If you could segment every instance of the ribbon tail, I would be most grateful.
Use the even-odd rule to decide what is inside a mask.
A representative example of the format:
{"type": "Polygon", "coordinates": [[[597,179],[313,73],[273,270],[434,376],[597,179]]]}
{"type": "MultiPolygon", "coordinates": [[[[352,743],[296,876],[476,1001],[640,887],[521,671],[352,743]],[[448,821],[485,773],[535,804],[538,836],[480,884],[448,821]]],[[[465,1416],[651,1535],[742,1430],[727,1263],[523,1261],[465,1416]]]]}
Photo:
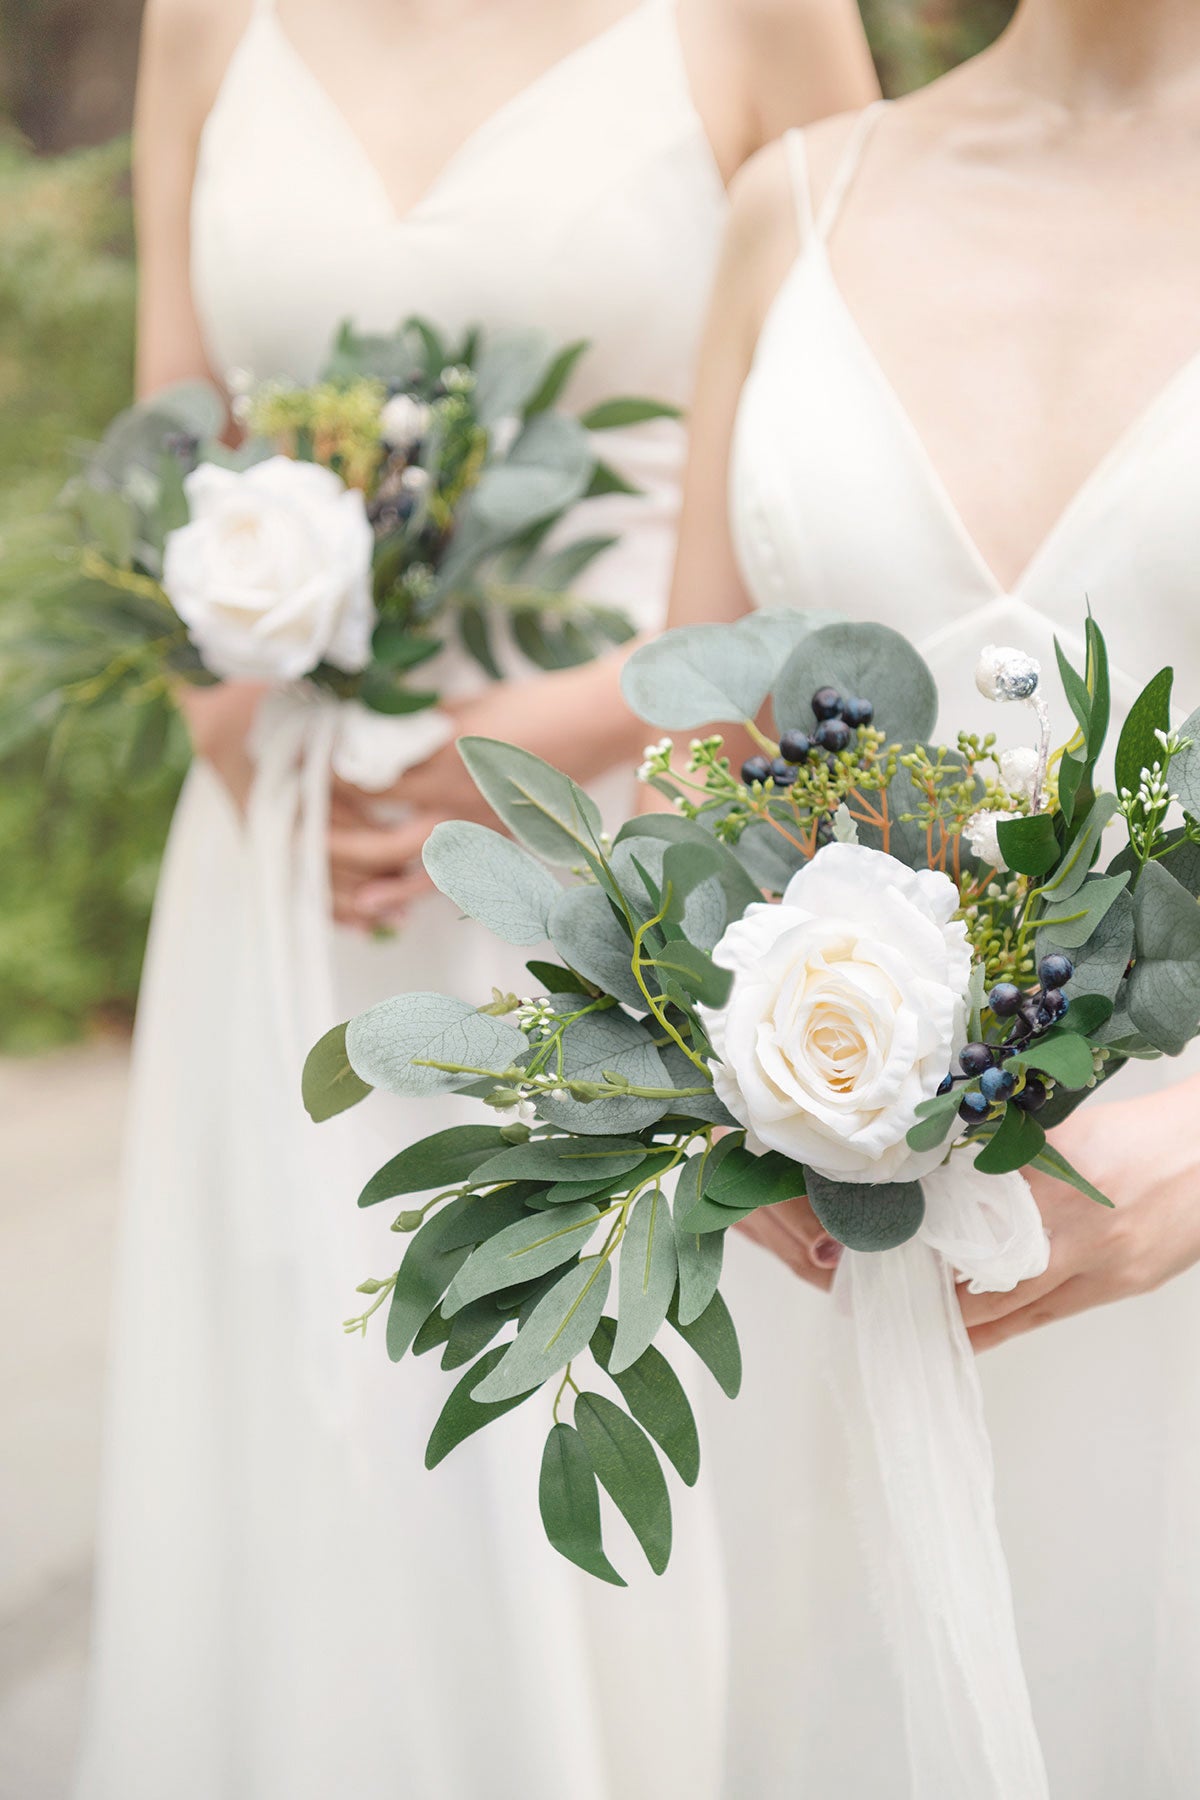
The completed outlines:
{"type": "Polygon", "coordinates": [[[914,1800],[1048,1800],[1047,1777],[1019,1651],[1009,1577],[995,1514],[992,1461],[974,1355],[964,1328],[949,1263],[925,1242],[917,1239],[885,1254],[844,1253],[835,1282],[834,1378],[850,1433],[866,1553],[876,1564],[877,1587],[900,1670],[914,1800]]]}

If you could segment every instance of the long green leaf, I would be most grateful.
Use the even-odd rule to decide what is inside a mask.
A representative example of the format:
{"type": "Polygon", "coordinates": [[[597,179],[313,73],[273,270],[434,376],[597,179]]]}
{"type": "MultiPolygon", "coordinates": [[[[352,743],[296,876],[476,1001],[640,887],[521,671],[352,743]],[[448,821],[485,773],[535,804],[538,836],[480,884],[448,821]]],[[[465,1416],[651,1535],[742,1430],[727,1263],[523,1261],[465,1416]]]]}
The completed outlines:
{"type": "Polygon", "coordinates": [[[668,1320],[705,1364],[729,1398],[735,1398],[741,1386],[742,1371],[741,1354],[734,1326],[723,1297],[717,1291],[703,1313],[689,1324],[683,1324],[679,1314],[677,1301],[673,1301],[668,1313],[668,1320]]]}
{"type": "Polygon", "coordinates": [[[559,1280],[530,1313],[502,1360],[475,1392],[480,1401],[502,1400],[548,1380],[587,1345],[601,1316],[611,1280],[611,1264],[593,1257],[584,1259],[559,1280]]]}
{"type": "Polygon", "coordinates": [[[620,1587],[627,1584],[614,1568],[603,1551],[599,1497],[595,1471],[581,1435],[566,1423],[552,1426],[544,1450],[539,1487],[539,1504],[544,1527],[551,1545],[568,1560],[594,1576],[620,1587]]]}
{"type": "Polygon", "coordinates": [[[591,1341],[591,1350],[599,1365],[610,1375],[631,1413],[663,1451],[687,1485],[695,1485],[700,1470],[700,1446],[694,1415],[683,1386],[667,1359],[653,1346],[647,1348],[633,1365],[617,1373],[610,1368],[610,1358],[616,1332],[615,1322],[602,1317],[591,1341]]]}
{"type": "Polygon", "coordinates": [[[672,1533],[670,1500],[663,1472],[650,1439],[629,1415],[603,1395],[583,1391],[576,1399],[574,1420],[596,1474],[637,1537],[655,1574],[663,1573],[670,1555],[672,1533]]]}
{"type": "Polygon", "coordinates": [[[371,1177],[359,1195],[358,1206],[366,1207],[397,1196],[452,1187],[468,1179],[479,1165],[506,1146],[500,1127],[466,1124],[446,1129],[409,1146],[394,1157],[371,1177]]]}
{"type": "Polygon", "coordinates": [[[347,1025],[343,1023],[336,1026],[324,1035],[309,1053],[304,1066],[302,1081],[302,1099],[309,1116],[316,1122],[322,1122],[356,1105],[373,1091],[371,1084],[361,1078],[351,1066],[346,1047],[347,1025]]]}
{"type": "Polygon", "coordinates": [[[600,1224],[601,1214],[593,1203],[585,1201],[524,1217],[479,1245],[453,1279],[441,1307],[445,1315],[452,1316],[468,1303],[546,1274],[580,1254],[600,1224]]]}
{"type": "Polygon", "coordinates": [[[502,1345],[489,1350],[456,1384],[440,1414],[431,1434],[425,1454],[425,1467],[431,1471],[465,1439],[522,1403],[535,1389],[486,1406],[472,1398],[472,1390],[497,1365],[507,1347],[502,1345]]]}
{"type": "Polygon", "coordinates": [[[657,1187],[642,1194],[632,1209],[621,1245],[618,1290],[618,1330],[611,1360],[612,1372],[618,1373],[633,1365],[653,1341],[663,1323],[675,1291],[678,1268],[674,1233],[668,1197],[657,1187]]]}

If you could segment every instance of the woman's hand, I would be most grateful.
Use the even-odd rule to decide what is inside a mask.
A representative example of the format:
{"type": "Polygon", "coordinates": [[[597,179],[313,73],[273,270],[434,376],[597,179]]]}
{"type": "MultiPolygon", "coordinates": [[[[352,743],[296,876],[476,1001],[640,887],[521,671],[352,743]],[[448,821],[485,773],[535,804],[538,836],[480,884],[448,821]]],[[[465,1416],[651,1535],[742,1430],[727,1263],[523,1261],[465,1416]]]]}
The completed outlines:
{"type": "Polygon", "coordinates": [[[961,1294],[962,1311],[975,1349],[984,1350],[1030,1329],[1112,1301],[1149,1292],[1200,1260],[1200,1138],[1195,1130],[1193,1109],[1200,1098],[1200,1080],[1193,1079],[1154,1095],[1111,1104],[1085,1106],[1053,1134],[1053,1140],[1074,1165],[1115,1202],[1112,1209],[1102,1207],[1063,1183],[1034,1172],[1031,1181],[1050,1239],[1050,1263],[1044,1275],[1021,1283],[1009,1294],[961,1294]]]}
{"type": "MultiPolygon", "coordinates": [[[[369,795],[335,780],[330,838],[331,871],[335,892],[347,901],[337,918],[365,929],[398,921],[412,901],[432,888],[419,860],[426,840],[436,824],[446,819],[465,819],[496,826],[497,819],[475,786],[452,740],[406,773],[384,794],[369,795]],[[370,822],[372,807],[408,808],[408,816],[393,826],[370,822]]],[[[441,710],[453,720],[454,737],[476,735],[514,743],[547,760],[582,784],[621,764],[633,768],[647,730],[629,711],[620,694],[619,676],[629,646],[581,667],[493,685],[465,701],[443,703],[441,710]]]]}
{"type": "Polygon", "coordinates": [[[244,682],[221,682],[209,687],[182,686],[177,690],[176,699],[187,724],[195,754],[211,766],[227,790],[239,812],[243,814],[254,777],[254,765],[249,753],[248,742],[258,707],[266,689],[260,684],[244,682]]]}
{"type": "Polygon", "coordinates": [[[782,1261],[799,1277],[826,1292],[831,1288],[834,1273],[842,1253],[842,1246],[822,1228],[806,1198],[795,1198],[784,1203],[759,1209],[748,1216],[736,1228],[782,1261]]]}

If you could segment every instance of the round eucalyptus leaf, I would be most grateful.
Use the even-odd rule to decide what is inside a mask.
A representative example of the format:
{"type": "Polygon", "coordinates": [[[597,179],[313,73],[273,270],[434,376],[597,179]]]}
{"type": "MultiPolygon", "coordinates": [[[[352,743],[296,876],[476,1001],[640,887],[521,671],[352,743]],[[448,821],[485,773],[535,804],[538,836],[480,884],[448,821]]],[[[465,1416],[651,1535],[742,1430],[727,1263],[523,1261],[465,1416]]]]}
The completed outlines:
{"type": "Polygon", "coordinates": [[[550,872],[528,852],[508,838],[481,824],[455,820],[438,823],[426,843],[422,861],[434,884],[468,916],[482,923],[495,935],[512,944],[530,946],[542,943],[547,937],[550,912],[563,890],[550,872]]]}
{"type": "Polygon", "coordinates": [[[935,728],[938,706],[937,688],[928,666],[908,640],[892,628],[875,623],[839,622],[821,626],[802,639],[790,656],[773,690],[774,711],[778,729],[804,729],[812,723],[811,697],[816,690],[829,685],[845,696],[869,699],[875,707],[875,725],[892,739],[907,743],[927,740],[935,728]]]}
{"type": "Polygon", "coordinates": [[[825,1230],[848,1249],[870,1252],[893,1249],[914,1236],[923,1221],[925,1208],[924,1195],[919,1182],[884,1184],[854,1184],[829,1181],[809,1170],[807,1194],[812,1208],[825,1230]]]}

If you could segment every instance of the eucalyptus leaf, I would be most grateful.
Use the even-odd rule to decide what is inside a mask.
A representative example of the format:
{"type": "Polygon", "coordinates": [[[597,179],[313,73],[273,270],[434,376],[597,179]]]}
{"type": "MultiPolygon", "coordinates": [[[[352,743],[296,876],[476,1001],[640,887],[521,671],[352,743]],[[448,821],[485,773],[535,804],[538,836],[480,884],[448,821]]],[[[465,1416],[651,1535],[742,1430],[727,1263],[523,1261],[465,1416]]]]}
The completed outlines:
{"type": "Polygon", "coordinates": [[[579,340],[565,346],[554,358],[545,372],[538,387],[525,404],[524,410],[526,419],[557,404],[579,360],[589,348],[589,340],[579,340]]]}
{"type": "Polygon", "coordinates": [[[700,1234],[686,1229],[683,1222],[699,1197],[698,1185],[702,1159],[697,1156],[688,1160],[681,1171],[674,1195],[674,1217],[679,1293],[677,1309],[681,1325],[691,1325],[704,1312],[718,1288],[723,1264],[724,1234],[720,1232],[700,1234]]]}
{"type": "Polygon", "coordinates": [[[917,1108],[918,1119],[906,1135],[906,1142],[913,1151],[924,1152],[934,1149],[945,1140],[956,1119],[960,1102],[960,1094],[953,1091],[920,1103],[917,1108]]]}
{"type": "Polygon", "coordinates": [[[893,1249],[915,1235],[924,1220],[924,1196],[919,1182],[868,1184],[831,1181],[808,1170],[808,1199],[821,1225],[836,1240],[854,1251],[875,1252],[893,1249]]]}
{"type": "Polygon", "coordinates": [[[1047,812],[1001,821],[997,827],[997,835],[1000,849],[1008,868],[1030,876],[1039,877],[1049,872],[1058,861],[1060,852],[1053,816],[1047,812]]]}
{"type": "Polygon", "coordinates": [[[501,1070],[527,1057],[529,1046],[524,1034],[505,1021],[448,996],[420,991],[383,1002],[348,1023],[345,1042],[351,1065],[362,1080],[404,1097],[419,1098],[454,1089],[465,1078],[427,1065],[438,1062],[501,1070]]]}
{"type": "Polygon", "coordinates": [[[1088,942],[1099,930],[1110,909],[1119,899],[1129,884],[1128,872],[1107,876],[1090,876],[1071,897],[1052,901],[1039,924],[1063,950],[1073,952],[1088,942]]]}
{"type": "MultiPolygon", "coordinates": [[[[725,895],[727,919],[740,918],[748,906],[763,901],[759,885],[746,872],[737,855],[696,822],[672,813],[643,815],[627,822],[617,832],[612,861],[614,870],[627,870],[627,864],[617,859],[623,854],[633,855],[660,888],[663,864],[668,848],[678,845],[694,845],[703,848],[712,859],[711,867],[725,895]]],[[[651,897],[639,877],[638,890],[648,902],[651,897]]],[[[689,921],[685,907],[685,927],[689,921]]]]}
{"type": "Polygon", "coordinates": [[[513,745],[481,737],[466,736],[458,740],[459,753],[477,787],[504,824],[524,844],[552,864],[577,864],[581,850],[596,848],[603,827],[596,804],[575,782],[536,756],[513,745]]]}
{"type": "Polygon", "coordinates": [[[592,1575],[619,1587],[627,1585],[603,1552],[599,1496],[596,1475],[582,1438],[573,1427],[563,1423],[552,1426],[543,1455],[539,1487],[539,1502],[543,1524],[550,1543],[565,1558],[592,1575]]]}
{"type": "Polygon", "coordinates": [[[669,729],[695,729],[712,723],[739,722],[756,717],[790,648],[813,630],[810,620],[800,613],[780,613],[752,615],[735,623],[689,626],[669,631],[638,650],[627,660],[622,675],[622,691],[631,709],[650,724],[669,729]]]}
{"type": "Polygon", "coordinates": [[[1058,903],[1074,895],[1083,884],[1099,850],[1103,832],[1117,811],[1117,797],[1107,792],[1097,797],[1085,818],[1079,825],[1078,833],[1044,890],[1046,911],[1060,911],[1058,903]]]}
{"type": "Polygon", "coordinates": [[[490,429],[506,418],[522,413],[526,405],[536,394],[549,373],[550,353],[548,340],[539,331],[515,330],[495,334],[486,342],[474,370],[475,381],[472,396],[473,411],[481,424],[490,429]]]}
{"type": "Polygon", "coordinates": [[[654,1339],[663,1323],[675,1289],[678,1266],[669,1201],[659,1188],[645,1192],[633,1206],[621,1245],[618,1279],[618,1328],[610,1366],[615,1374],[626,1369],[637,1360],[654,1339]]]}
{"type": "Polygon", "coordinates": [[[321,1038],[306,1057],[302,1079],[302,1098],[309,1116],[316,1122],[322,1122],[352,1107],[373,1092],[372,1084],[362,1078],[352,1067],[347,1050],[347,1025],[343,1023],[334,1027],[321,1038]]]}
{"type": "Polygon", "coordinates": [[[937,719],[937,692],[932,673],[908,639],[889,627],[875,623],[843,621],[825,625],[801,640],[773,688],[773,706],[779,729],[804,728],[812,718],[811,697],[818,688],[831,685],[843,696],[868,698],[875,708],[874,724],[891,738],[907,743],[929,739],[937,719]]]}
{"type": "Polygon", "coordinates": [[[1144,868],[1134,895],[1136,953],[1128,989],[1129,1016],[1136,1030],[1165,1054],[1179,1054],[1196,1034],[1200,1023],[1200,904],[1161,864],[1151,862],[1144,868]]]}
{"type": "Polygon", "coordinates": [[[442,1370],[450,1371],[471,1363],[492,1341],[509,1320],[498,1309],[493,1296],[489,1294],[468,1304],[454,1314],[441,1363],[442,1370]]]}
{"type": "Polygon", "coordinates": [[[549,919],[549,934],[557,954],[595,985],[638,1011],[646,1011],[648,1004],[632,971],[632,944],[604,893],[597,886],[581,885],[561,891],[549,919]]]}
{"type": "Polygon", "coordinates": [[[401,1360],[411,1345],[418,1331],[441,1301],[450,1283],[471,1252],[467,1245],[447,1246],[453,1230],[471,1204],[470,1196],[451,1203],[428,1219],[410,1241],[393,1288],[386,1329],[387,1353],[393,1362],[401,1360]]]}
{"type": "Polygon", "coordinates": [[[594,1178],[601,1184],[611,1178],[618,1178],[639,1166],[646,1157],[645,1147],[635,1137],[581,1138],[572,1137],[532,1138],[522,1144],[501,1148],[480,1170],[477,1179],[482,1182],[521,1179],[543,1182],[588,1181],[594,1178]]]}
{"type": "Polygon", "coordinates": [[[664,1452],[687,1485],[694,1485],[700,1472],[700,1446],[693,1412],[679,1378],[665,1357],[656,1348],[648,1347],[633,1365],[617,1373],[609,1366],[617,1328],[612,1320],[604,1316],[597,1327],[590,1344],[593,1356],[614,1382],[632,1415],[664,1452]]]}
{"type": "Polygon", "coordinates": [[[775,1205],[804,1195],[806,1191],[806,1171],[798,1164],[776,1152],[752,1153],[743,1146],[735,1146],[719,1160],[711,1159],[703,1180],[703,1193],[716,1204],[743,1210],[775,1205]]]}
{"type": "Polygon", "coordinates": [[[516,843],[485,826],[471,822],[455,820],[438,822],[426,842],[421,860],[434,885],[465,913],[506,942],[529,947],[547,939],[550,912],[563,891],[560,884],[544,866],[516,843]]]}
{"type": "Polygon", "coordinates": [[[545,1275],[582,1251],[600,1223],[601,1215],[595,1204],[585,1201],[524,1217],[488,1239],[475,1249],[451,1282],[442,1305],[443,1315],[451,1317],[470,1302],[545,1275]]]}
{"type": "Polygon", "coordinates": [[[487,1352],[455,1385],[433,1428],[425,1454],[425,1469],[432,1470],[461,1442],[528,1399],[535,1389],[491,1404],[483,1404],[472,1398],[472,1390],[494,1369],[505,1353],[506,1346],[501,1345],[487,1352]]]}
{"type": "Polygon", "coordinates": [[[611,1280],[611,1264],[591,1256],[566,1273],[537,1304],[495,1368],[473,1393],[481,1403],[509,1398],[549,1379],[585,1348],[601,1316],[611,1280]]]}
{"type": "Polygon", "coordinates": [[[480,1164],[506,1146],[500,1127],[484,1125],[464,1125],[446,1129],[409,1146],[394,1157],[371,1177],[359,1195],[358,1206],[364,1207],[405,1194],[425,1192],[453,1186],[468,1179],[480,1164]]]}
{"type": "MultiPolygon", "coordinates": [[[[566,1028],[563,1039],[565,1076],[581,1080],[600,1080],[611,1070],[638,1086],[671,1088],[666,1070],[648,1034],[629,1016],[614,1009],[587,1015],[566,1028]]],[[[572,1132],[594,1135],[641,1131],[666,1113],[668,1101],[636,1097],[603,1099],[589,1102],[545,1097],[538,1102],[540,1115],[550,1123],[572,1132]]]]}
{"type": "Polygon", "coordinates": [[[1180,729],[1180,737],[1189,741],[1189,747],[1172,759],[1170,773],[1172,788],[1179,793],[1181,802],[1186,811],[1195,817],[1200,817],[1200,709],[1196,709],[1185,721],[1180,729]]]}
{"type": "Polygon", "coordinates": [[[655,1574],[662,1574],[669,1559],[672,1535],[670,1502],[663,1471],[649,1438],[629,1415],[603,1395],[585,1392],[577,1396],[574,1412],[575,1427],[582,1438],[596,1475],[632,1528],[655,1574]]]}
{"type": "Polygon", "coordinates": [[[1033,1166],[1076,1188],[1080,1192],[1097,1203],[1111,1209],[1114,1203],[1089,1181],[1052,1145],[1047,1143],[1034,1160],[1033,1166]]]}
{"type": "Polygon", "coordinates": [[[668,1320],[705,1364],[729,1398],[735,1398],[740,1388],[742,1375],[741,1355],[734,1326],[723,1298],[717,1291],[700,1317],[688,1323],[682,1322],[677,1302],[673,1302],[668,1312],[668,1320]]]}
{"type": "MultiPolygon", "coordinates": [[[[1114,1000],[1123,980],[1134,949],[1133,900],[1126,890],[1117,895],[1085,942],[1069,951],[1075,971],[1069,987],[1073,1006],[1079,996],[1095,994],[1114,1000]]],[[[1042,926],[1036,938],[1036,955],[1039,962],[1049,955],[1067,952],[1067,947],[1054,930],[1042,926]]]]}

